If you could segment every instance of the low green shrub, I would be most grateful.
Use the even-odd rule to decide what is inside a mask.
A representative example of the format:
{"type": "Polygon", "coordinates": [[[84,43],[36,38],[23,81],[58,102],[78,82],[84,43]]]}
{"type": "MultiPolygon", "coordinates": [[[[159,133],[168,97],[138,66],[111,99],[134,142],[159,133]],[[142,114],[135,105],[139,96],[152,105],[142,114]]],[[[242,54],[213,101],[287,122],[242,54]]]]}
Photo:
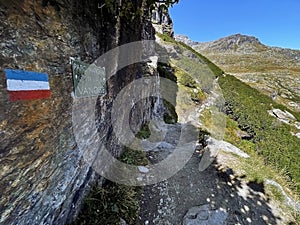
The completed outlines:
{"type": "MultiPolygon", "coordinates": [[[[238,123],[240,129],[245,131],[253,137],[251,141],[255,144],[255,151],[264,157],[266,163],[269,163],[279,170],[284,172],[291,180],[295,185],[296,190],[299,194],[300,190],[300,139],[291,134],[292,126],[280,122],[275,118],[269,115],[268,110],[274,108],[278,108],[289,111],[287,108],[274,102],[271,98],[261,93],[257,90],[242,82],[233,76],[227,75],[219,78],[219,84],[222,89],[226,104],[224,109],[227,114],[238,123]]],[[[295,112],[291,113],[296,116],[294,117],[299,118],[299,114],[295,112]]]]}

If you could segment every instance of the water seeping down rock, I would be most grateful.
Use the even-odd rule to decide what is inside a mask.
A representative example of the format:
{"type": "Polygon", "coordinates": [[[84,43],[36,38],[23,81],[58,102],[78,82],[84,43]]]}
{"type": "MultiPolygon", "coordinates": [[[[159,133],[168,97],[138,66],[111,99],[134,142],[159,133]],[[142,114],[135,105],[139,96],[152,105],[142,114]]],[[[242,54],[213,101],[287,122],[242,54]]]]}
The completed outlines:
{"type": "MultiPolygon", "coordinates": [[[[70,57],[76,58],[86,63],[91,63],[105,52],[119,45],[144,39],[154,39],[154,29],[151,23],[151,16],[145,1],[112,1],[109,6],[105,0],[92,0],[88,1],[80,0],[0,0],[0,60],[1,64],[0,73],[0,170],[0,224],[6,225],[23,224],[65,224],[75,217],[79,209],[80,203],[91,182],[100,177],[93,170],[82,158],[82,154],[75,141],[72,124],[73,85],[71,65],[69,63],[70,57]],[[5,68],[42,72],[48,74],[51,92],[51,97],[47,99],[10,102],[6,87],[5,68]],[[136,14],[131,12],[140,12],[136,14]]],[[[106,95],[98,97],[95,111],[98,127],[98,134],[106,148],[115,156],[120,155],[123,149],[114,135],[111,124],[110,111],[113,100],[120,90],[133,80],[141,77],[146,73],[151,76],[156,75],[156,69],[150,69],[144,64],[133,64],[117,72],[112,78],[107,81],[106,95]]],[[[140,103],[136,105],[131,115],[132,129],[137,131],[143,122],[149,120],[153,114],[154,99],[146,99],[140,103]]],[[[118,54],[110,62],[107,73],[117,68],[119,58],[118,54]]],[[[118,113],[122,118],[122,110],[118,113]]]]}

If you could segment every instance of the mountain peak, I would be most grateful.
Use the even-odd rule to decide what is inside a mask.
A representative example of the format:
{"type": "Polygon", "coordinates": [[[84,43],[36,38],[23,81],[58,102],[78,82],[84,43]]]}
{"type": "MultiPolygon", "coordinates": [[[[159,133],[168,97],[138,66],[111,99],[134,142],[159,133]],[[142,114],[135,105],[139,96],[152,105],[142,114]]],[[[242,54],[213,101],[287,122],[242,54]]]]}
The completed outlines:
{"type": "Polygon", "coordinates": [[[179,35],[175,35],[175,39],[180,42],[182,42],[190,46],[192,46],[197,44],[199,43],[192,40],[187,36],[186,35],[178,34],[179,35]]]}
{"type": "Polygon", "coordinates": [[[261,43],[258,38],[257,38],[253,36],[244,35],[239,33],[238,34],[234,34],[227,37],[222,38],[216,41],[225,41],[234,43],[238,45],[240,44],[247,43],[252,43],[261,44],[261,43]]]}
{"type": "Polygon", "coordinates": [[[225,37],[221,38],[217,40],[209,42],[199,43],[197,45],[197,50],[215,49],[216,51],[227,52],[249,52],[247,53],[254,52],[264,49],[266,46],[261,43],[258,38],[254,37],[255,36],[250,36],[238,33],[239,34],[235,34],[225,37]]]}

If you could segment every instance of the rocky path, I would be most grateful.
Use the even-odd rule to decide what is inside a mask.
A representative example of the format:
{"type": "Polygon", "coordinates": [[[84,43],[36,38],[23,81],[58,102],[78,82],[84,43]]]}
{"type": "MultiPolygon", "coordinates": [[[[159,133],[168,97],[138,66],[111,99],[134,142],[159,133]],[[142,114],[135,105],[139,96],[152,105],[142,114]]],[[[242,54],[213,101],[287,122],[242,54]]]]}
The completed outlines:
{"type": "MultiPolygon", "coordinates": [[[[205,171],[199,172],[199,163],[201,158],[197,152],[191,158],[184,168],[172,177],[159,183],[145,187],[141,202],[141,207],[138,224],[149,225],[200,225],[209,224],[213,225],[224,224],[253,224],[257,225],[270,224],[285,224],[285,219],[278,216],[278,212],[270,206],[269,199],[265,196],[263,185],[254,183],[248,184],[244,183],[241,178],[235,176],[234,171],[224,165],[218,164],[218,157],[205,171]]],[[[157,163],[173,151],[169,148],[162,148],[147,152],[152,163],[157,163]]],[[[167,137],[164,143],[170,143],[167,146],[175,145],[174,141],[176,136],[180,131],[180,126],[171,126],[172,133],[171,138],[167,137]]]]}
{"type": "MultiPolygon", "coordinates": [[[[152,185],[145,186],[140,204],[140,210],[137,225],[242,225],[289,224],[290,218],[270,199],[265,192],[264,183],[258,183],[254,181],[246,183],[245,179],[239,176],[227,165],[231,154],[237,155],[232,159],[234,163],[241,157],[246,158],[251,157],[234,146],[224,141],[219,141],[209,137],[207,142],[208,146],[201,157],[196,151],[182,169],[169,179],[160,182],[152,185]],[[212,163],[202,163],[210,160],[212,153],[215,157],[212,163]],[[224,150],[219,152],[220,149],[224,150]]],[[[211,112],[216,104],[224,100],[220,97],[217,83],[215,80],[210,95],[205,102],[199,105],[187,100],[190,96],[186,96],[179,84],[176,101],[176,112],[178,116],[178,121],[185,125],[188,121],[195,126],[205,128],[215,137],[218,137],[218,132],[225,128],[225,124],[224,117],[216,117],[212,118],[211,129],[199,120],[200,116],[207,109],[211,112]]],[[[158,130],[151,130],[151,134],[161,129],[166,136],[163,141],[160,142],[155,149],[147,148],[152,145],[145,141],[143,147],[147,152],[149,160],[153,164],[160,162],[171,154],[177,144],[181,130],[181,126],[179,123],[175,125],[157,124],[158,130]]],[[[213,111],[212,115],[219,115],[218,112],[213,111]]],[[[189,148],[185,151],[191,152],[189,148]]]]}

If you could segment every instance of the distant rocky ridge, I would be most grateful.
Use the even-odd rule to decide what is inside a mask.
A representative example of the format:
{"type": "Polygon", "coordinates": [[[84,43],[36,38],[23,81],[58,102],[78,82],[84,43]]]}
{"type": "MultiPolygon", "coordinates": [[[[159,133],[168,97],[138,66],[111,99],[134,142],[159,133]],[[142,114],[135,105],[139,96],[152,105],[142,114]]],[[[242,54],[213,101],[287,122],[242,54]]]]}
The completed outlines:
{"type": "Polygon", "coordinates": [[[256,37],[243,35],[239,34],[233,34],[235,35],[228,36],[212,42],[200,43],[197,44],[197,49],[200,50],[214,49],[219,51],[222,52],[244,52],[254,52],[258,50],[261,50],[266,48],[266,46],[261,43],[256,37]]]}
{"type": "Polygon", "coordinates": [[[249,36],[241,34],[237,33],[239,34],[234,34],[227,37],[224,37],[214,41],[206,42],[198,42],[191,40],[188,36],[180,34],[176,35],[175,38],[178,42],[179,41],[186,43],[186,44],[191,43],[194,45],[197,45],[202,46],[207,48],[209,47],[213,47],[219,45],[223,45],[224,47],[226,43],[229,45],[235,44],[240,45],[238,44],[249,43],[259,43],[261,44],[257,37],[251,36],[249,36]]]}
{"type": "Polygon", "coordinates": [[[300,60],[300,51],[298,50],[289,49],[277,47],[270,47],[261,43],[259,39],[255,37],[241,34],[236,34],[221,38],[217,40],[208,42],[198,42],[191,40],[188,36],[179,34],[180,35],[175,35],[175,39],[191,46],[200,51],[207,51],[211,53],[215,50],[215,53],[220,52],[228,53],[233,52],[249,53],[253,52],[254,53],[258,51],[276,50],[279,53],[285,54],[288,57],[294,60],[300,60]]]}
{"type": "Polygon", "coordinates": [[[300,91],[299,87],[300,81],[300,50],[296,50],[277,47],[271,47],[263,44],[256,37],[239,34],[236,34],[213,41],[200,43],[192,41],[186,36],[180,35],[176,35],[176,40],[186,43],[205,56],[217,65],[224,71],[234,75],[243,81],[260,90],[271,97],[278,102],[288,106],[290,109],[298,111],[300,110],[300,91]]]}
{"type": "Polygon", "coordinates": [[[188,36],[179,34],[180,35],[176,35],[175,38],[177,41],[182,42],[190,46],[194,46],[200,43],[198,42],[196,42],[190,39],[189,38],[188,36]]]}

